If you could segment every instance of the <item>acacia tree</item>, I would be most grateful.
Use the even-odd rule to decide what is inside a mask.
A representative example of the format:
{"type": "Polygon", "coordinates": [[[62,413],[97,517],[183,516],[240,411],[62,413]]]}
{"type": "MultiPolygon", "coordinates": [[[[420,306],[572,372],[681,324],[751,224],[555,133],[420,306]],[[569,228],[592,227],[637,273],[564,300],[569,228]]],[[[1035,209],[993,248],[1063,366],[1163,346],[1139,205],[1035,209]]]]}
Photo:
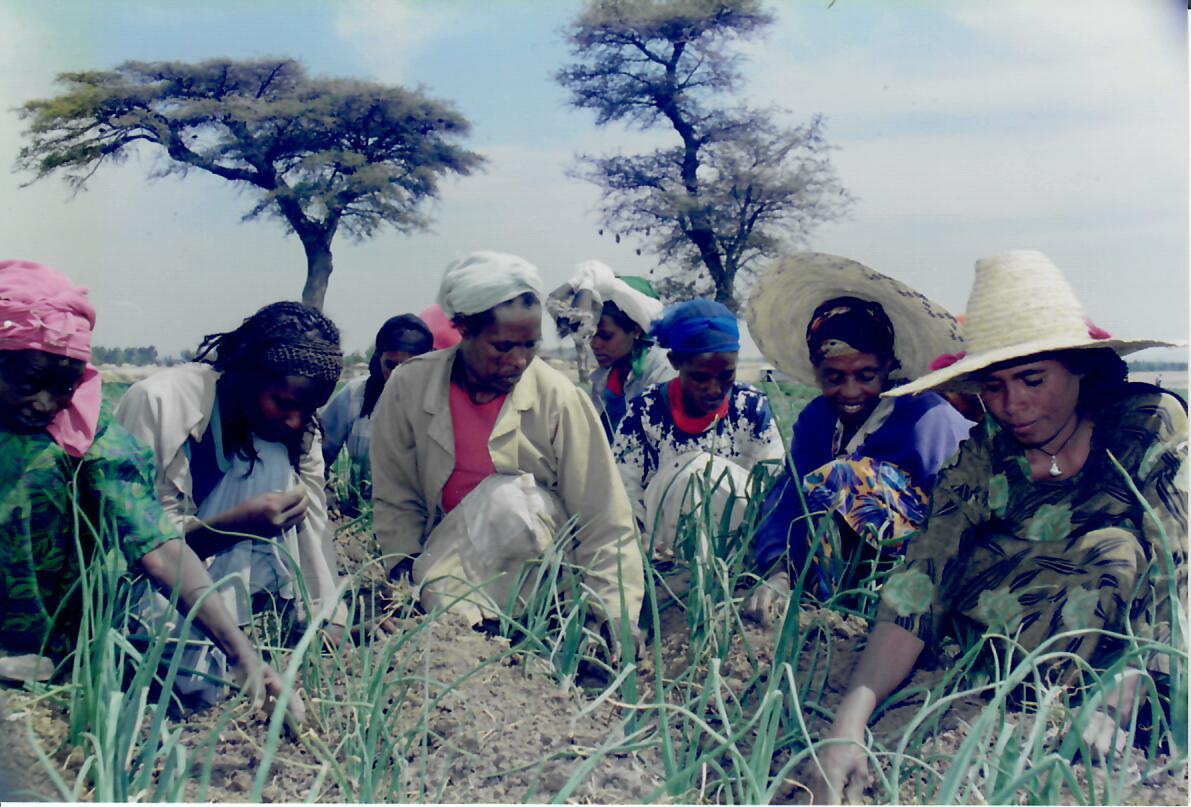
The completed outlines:
{"type": "Polygon", "coordinates": [[[167,159],[153,176],[183,175],[195,168],[250,189],[257,199],[244,220],[273,215],[300,238],[308,262],[302,302],[321,308],[333,266],[331,244],[340,227],[355,239],[367,239],[386,224],[405,234],[428,227],[425,202],[437,198],[440,178],[448,174],[468,175],[482,163],[482,158],[452,142],[467,135],[470,123],[449,105],[416,91],[353,79],[308,78],[299,62],[289,59],[238,60],[216,59],[195,64],[176,62],[125,62],[113,70],[63,73],[57,79],[67,89],[55,97],[27,102],[20,109],[29,143],[18,152],[17,167],[35,172],[34,181],[59,171],[74,190],[81,190],[104,162],[123,160],[139,143],[155,146],[167,159]]]}
{"type": "Polygon", "coordinates": [[[604,225],[618,235],[636,236],[671,276],[662,285],[674,297],[714,291],[716,300],[737,307],[737,282],[746,279],[761,258],[772,257],[791,245],[803,243],[816,226],[844,214],[853,200],[837,179],[819,116],[800,128],[779,125],[777,109],[755,109],[726,102],[740,92],[739,58],[729,45],[770,25],[774,19],[757,0],[591,0],[567,32],[574,60],[555,76],[570,93],[570,105],[595,111],[597,126],[620,122],[639,129],[668,128],[678,137],[678,145],[638,155],[580,156],[573,174],[596,184],[603,191],[600,212],[604,225]]]}

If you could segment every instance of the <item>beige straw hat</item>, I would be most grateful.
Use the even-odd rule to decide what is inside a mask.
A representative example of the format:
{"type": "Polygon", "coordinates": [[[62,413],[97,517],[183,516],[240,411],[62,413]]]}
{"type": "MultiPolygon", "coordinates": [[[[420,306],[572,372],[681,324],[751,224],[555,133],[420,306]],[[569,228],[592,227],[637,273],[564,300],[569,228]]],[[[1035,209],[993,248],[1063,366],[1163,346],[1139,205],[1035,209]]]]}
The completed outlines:
{"type": "Polygon", "coordinates": [[[805,252],[790,254],[771,263],[762,273],[749,299],[746,315],[749,330],[763,355],[780,371],[795,381],[812,386],[818,383],[810,357],[806,339],[806,331],[815,309],[828,300],[842,296],[852,296],[881,304],[894,328],[894,353],[902,367],[893,374],[897,378],[914,378],[926,372],[930,361],[941,353],[953,353],[962,349],[957,322],[948,311],[903,283],[847,258],[822,253],[805,252]]]}
{"type": "Polygon", "coordinates": [[[963,332],[965,352],[953,363],[884,394],[891,397],[934,389],[970,391],[976,388],[975,372],[1002,362],[1056,350],[1107,347],[1122,355],[1153,347],[1177,347],[1178,343],[1156,340],[1124,339],[1113,338],[1090,323],[1072,289],[1060,270],[1041,251],[1017,250],[1002,253],[976,261],[974,285],[969,298],[963,332]]]}

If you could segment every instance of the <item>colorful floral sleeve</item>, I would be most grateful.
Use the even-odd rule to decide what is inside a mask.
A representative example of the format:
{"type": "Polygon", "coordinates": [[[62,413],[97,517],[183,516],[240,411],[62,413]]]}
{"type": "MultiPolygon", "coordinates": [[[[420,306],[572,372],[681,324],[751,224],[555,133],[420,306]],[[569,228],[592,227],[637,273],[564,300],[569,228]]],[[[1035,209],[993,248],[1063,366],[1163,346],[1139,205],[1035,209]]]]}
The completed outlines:
{"type": "Polygon", "coordinates": [[[115,541],[130,565],[134,565],[147,553],[166,541],[179,536],[176,527],[166,516],[156,496],[154,480],[155,476],[152,453],[121,426],[111,418],[105,405],[95,442],[85,458],[80,473],[85,482],[80,488],[93,498],[90,509],[96,515],[98,535],[115,541]]]}
{"type": "Polygon", "coordinates": [[[942,468],[932,494],[926,520],[920,532],[910,539],[904,566],[889,577],[882,589],[877,621],[892,622],[915,634],[930,646],[934,643],[943,619],[949,613],[963,569],[959,549],[965,537],[988,518],[989,511],[1008,498],[1007,482],[1003,475],[992,476],[987,441],[977,428],[948,464],[942,468]]]}

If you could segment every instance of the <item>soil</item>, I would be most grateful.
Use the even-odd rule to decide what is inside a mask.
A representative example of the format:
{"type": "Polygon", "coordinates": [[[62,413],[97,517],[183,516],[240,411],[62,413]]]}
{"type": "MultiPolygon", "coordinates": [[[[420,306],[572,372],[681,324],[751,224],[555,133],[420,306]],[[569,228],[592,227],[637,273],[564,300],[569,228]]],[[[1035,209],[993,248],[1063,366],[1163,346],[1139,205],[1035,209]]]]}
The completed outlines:
{"type": "MultiPolygon", "coordinates": [[[[358,704],[355,723],[324,724],[318,715],[337,713],[310,703],[311,724],[303,738],[283,737],[261,795],[265,802],[415,801],[504,803],[553,800],[590,759],[599,758],[566,797],[570,802],[625,803],[664,799],[662,764],[655,748],[600,756],[599,749],[609,738],[622,736],[625,714],[611,698],[595,704],[584,687],[561,687],[546,661],[533,655],[510,653],[508,639],[470,628],[451,616],[422,625],[423,618],[411,615],[402,626],[412,632],[422,624],[418,639],[388,661],[380,691],[390,696],[382,711],[388,737],[400,739],[384,752],[395,757],[374,767],[382,781],[372,790],[357,779],[343,783],[322,762],[317,747],[338,748],[331,756],[346,765],[371,703],[358,704]],[[418,731],[421,715],[427,715],[427,731],[418,731]]],[[[11,689],[3,692],[0,761],[0,796],[62,799],[25,736],[29,726],[69,787],[76,781],[82,754],[65,748],[67,715],[50,699],[11,689]]],[[[175,722],[200,771],[210,753],[210,782],[204,789],[197,778],[186,784],[185,800],[249,801],[266,743],[267,719],[260,715],[212,710],[175,722]]],[[[831,709],[838,703],[866,632],[864,622],[831,611],[803,611],[801,630],[823,630],[831,637],[831,659],[798,671],[822,689],[821,704],[831,709]]],[[[985,705],[975,698],[956,702],[917,754],[930,760],[942,776],[985,705]]],[[[729,688],[742,689],[750,668],[744,642],[763,668],[773,662],[773,632],[749,624],[735,642],[721,673],[729,688]]],[[[1124,797],[1130,804],[1188,804],[1186,766],[1133,783],[1124,797]]],[[[325,658],[319,672],[329,683],[321,702],[360,700],[361,688],[350,684],[384,658],[358,654],[339,666],[325,658]]],[[[666,673],[673,676],[688,665],[685,622],[679,609],[665,610],[660,640],[666,673]]],[[[888,710],[872,728],[877,741],[890,746],[919,709],[913,702],[888,710]]],[[[339,537],[346,567],[359,568],[369,561],[371,550],[358,529],[345,529],[339,537]]],[[[796,774],[778,794],[779,800],[800,800],[804,793],[796,774]]],[[[918,780],[910,775],[899,789],[904,803],[915,803],[918,780]]],[[[935,683],[943,671],[918,670],[910,686],[935,683]]],[[[379,584],[379,571],[371,567],[364,572],[365,583],[379,584]]],[[[646,699],[651,678],[646,664],[642,678],[646,699]]],[[[1088,773],[1079,767],[1074,774],[1082,785],[1088,773]]],[[[808,714],[812,733],[824,728],[808,714]]],[[[1103,769],[1092,769],[1092,777],[1106,777],[1103,769]]]]}

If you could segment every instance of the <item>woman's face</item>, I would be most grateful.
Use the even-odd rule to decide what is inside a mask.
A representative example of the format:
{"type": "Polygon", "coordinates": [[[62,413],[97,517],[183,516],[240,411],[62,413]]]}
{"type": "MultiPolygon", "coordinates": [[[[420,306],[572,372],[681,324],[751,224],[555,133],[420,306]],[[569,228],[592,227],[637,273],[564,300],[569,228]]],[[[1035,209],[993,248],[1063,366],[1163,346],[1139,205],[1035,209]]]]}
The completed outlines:
{"type": "Polygon", "coordinates": [[[606,315],[602,315],[599,321],[597,329],[591,340],[591,346],[600,367],[609,367],[630,355],[640,330],[639,328],[634,328],[630,331],[623,330],[613,317],[606,315]]]}
{"type": "Polygon", "coordinates": [[[682,393],[683,405],[688,414],[694,417],[705,416],[717,410],[723,402],[735,381],[738,353],[705,353],[695,354],[683,361],[677,361],[671,353],[671,363],[678,372],[682,393]]]}
{"type": "Polygon", "coordinates": [[[57,414],[69,406],[75,391],[83,376],[86,365],[84,361],[56,355],[37,350],[0,351],[0,427],[18,434],[34,434],[45,430],[57,414]]]}
{"type": "Polygon", "coordinates": [[[536,303],[530,307],[516,301],[510,304],[503,304],[493,309],[493,321],[477,333],[470,333],[465,324],[460,327],[463,338],[459,350],[469,382],[477,389],[502,395],[511,392],[535,356],[540,344],[541,334],[541,305],[536,303]]]}
{"type": "Polygon", "coordinates": [[[398,350],[392,351],[385,351],[380,354],[380,366],[383,379],[387,382],[393,371],[396,367],[413,357],[414,353],[398,350]]]}
{"type": "Polygon", "coordinates": [[[294,440],[304,432],[318,408],[327,402],[327,386],[304,376],[290,375],[280,379],[269,382],[257,389],[256,394],[249,397],[249,422],[252,433],[267,441],[285,443],[294,440]]]}
{"type": "Polygon", "coordinates": [[[891,362],[870,353],[855,352],[824,359],[815,369],[822,393],[831,406],[838,420],[847,426],[858,426],[864,423],[876,407],[881,393],[885,390],[891,369],[891,362]]]}
{"type": "Polygon", "coordinates": [[[1075,413],[1079,397],[1081,376],[1070,372],[1060,361],[1050,359],[1020,364],[1009,368],[985,373],[981,378],[981,397],[989,413],[1021,443],[1026,446],[1042,446],[1049,442],[1065,428],[1075,413]]]}

